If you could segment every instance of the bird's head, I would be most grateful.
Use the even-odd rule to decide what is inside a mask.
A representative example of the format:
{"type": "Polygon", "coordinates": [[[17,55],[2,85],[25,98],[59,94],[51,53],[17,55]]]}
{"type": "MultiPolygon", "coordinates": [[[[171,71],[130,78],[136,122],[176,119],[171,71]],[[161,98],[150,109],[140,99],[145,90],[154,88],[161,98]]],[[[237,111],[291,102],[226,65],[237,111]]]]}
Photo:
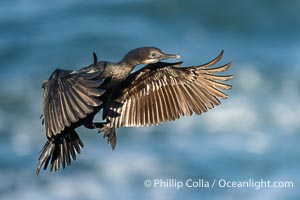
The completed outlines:
{"type": "Polygon", "coordinates": [[[162,60],[173,58],[175,58],[179,59],[180,57],[179,55],[173,54],[169,54],[162,52],[159,48],[153,47],[140,47],[142,48],[137,48],[130,51],[125,55],[124,59],[125,59],[129,61],[134,62],[137,64],[151,64],[156,63],[162,60]]]}

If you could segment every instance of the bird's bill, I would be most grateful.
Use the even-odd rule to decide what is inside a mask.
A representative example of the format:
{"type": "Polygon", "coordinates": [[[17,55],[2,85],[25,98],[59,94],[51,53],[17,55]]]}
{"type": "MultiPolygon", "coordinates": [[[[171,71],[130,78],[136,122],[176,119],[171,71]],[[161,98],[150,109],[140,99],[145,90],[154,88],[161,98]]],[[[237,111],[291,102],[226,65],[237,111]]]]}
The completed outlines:
{"type": "Polygon", "coordinates": [[[151,58],[144,61],[143,64],[151,64],[156,63],[162,60],[171,59],[173,58],[180,59],[180,55],[174,54],[170,54],[162,53],[162,54],[158,56],[155,58],[151,58]]]}
{"type": "Polygon", "coordinates": [[[176,58],[176,59],[180,59],[180,55],[174,54],[162,54],[161,58],[160,59],[162,60],[176,58]]]}

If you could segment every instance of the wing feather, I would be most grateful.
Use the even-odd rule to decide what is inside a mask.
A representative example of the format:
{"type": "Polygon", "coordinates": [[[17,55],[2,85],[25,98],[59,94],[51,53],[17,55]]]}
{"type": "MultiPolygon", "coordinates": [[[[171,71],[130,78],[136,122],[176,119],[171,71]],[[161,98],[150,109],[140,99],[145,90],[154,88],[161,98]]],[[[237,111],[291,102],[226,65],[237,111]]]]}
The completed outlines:
{"type": "Polygon", "coordinates": [[[207,110],[207,108],[202,101],[201,97],[200,99],[198,93],[198,89],[196,88],[193,89],[192,86],[194,85],[186,85],[186,87],[189,93],[192,98],[193,102],[196,106],[197,111],[194,111],[195,113],[199,115],[203,112],[206,112],[207,110]]]}
{"type": "Polygon", "coordinates": [[[178,110],[177,106],[175,102],[176,100],[172,94],[171,92],[172,88],[170,85],[167,85],[165,88],[167,89],[165,90],[168,96],[168,98],[167,98],[169,101],[170,111],[172,118],[172,120],[178,119],[178,110]]]}
{"type": "MultiPolygon", "coordinates": [[[[126,110],[124,117],[126,119],[121,120],[121,125],[128,124],[130,123],[129,119],[130,117],[130,113],[131,115],[130,111],[131,110],[127,108],[130,108],[132,105],[132,99],[129,99],[129,101],[127,101],[126,110]]],[[[123,108],[119,107],[120,110],[123,110],[121,109],[123,108]]]]}
{"type": "Polygon", "coordinates": [[[67,116],[67,112],[66,105],[67,107],[65,100],[64,102],[64,97],[62,93],[60,92],[59,91],[59,96],[61,104],[62,116],[64,125],[67,127],[69,127],[71,125],[71,121],[68,115],[67,116]]]}
{"type": "MultiPolygon", "coordinates": [[[[224,65],[216,68],[205,69],[205,73],[214,73],[226,71],[229,67],[230,69],[231,63],[228,63],[224,65]]],[[[205,68],[201,67],[198,69],[201,70],[205,68]]]]}
{"type": "Polygon", "coordinates": [[[59,94],[58,97],[56,101],[55,102],[56,112],[57,116],[56,114],[59,130],[57,131],[61,132],[65,127],[63,118],[62,107],[60,103],[61,102],[60,97],[60,96],[59,94]]]}
{"type": "Polygon", "coordinates": [[[188,94],[186,90],[185,91],[185,87],[181,84],[179,86],[178,84],[178,88],[180,91],[182,100],[182,104],[183,102],[187,111],[186,115],[189,116],[191,116],[193,112],[192,113],[193,107],[190,103],[190,99],[188,94]]]}
{"type": "Polygon", "coordinates": [[[174,92],[173,87],[169,85],[168,87],[167,85],[167,92],[169,92],[170,98],[171,99],[170,103],[172,104],[173,114],[174,119],[178,119],[182,112],[181,113],[180,106],[178,104],[177,98],[175,93],[174,92]]]}
{"type": "Polygon", "coordinates": [[[219,89],[227,90],[231,89],[231,85],[220,83],[222,82],[219,82],[212,80],[207,79],[203,82],[206,82],[206,84],[212,87],[215,87],[219,89]]]}
{"type": "Polygon", "coordinates": [[[154,82],[153,85],[154,83],[154,90],[157,91],[153,93],[155,94],[153,94],[155,98],[156,108],[156,114],[155,112],[156,118],[156,123],[157,123],[162,120],[161,109],[162,111],[161,101],[159,95],[159,93],[157,92],[159,89],[159,88],[158,84],[154,82]]]}
{"type": "MultiPolygon", "coordinates": [[[[137,120],[138,116],[137,118],[138,112],[138,105],[137,101],[134,101],[133,99],[132,104],[133,104],[131,108],[132,108],[132,120],[129,121],[131,121],[130,124],[132,126],[136,125],[138,122],[138,118],[137,120]]],[[[135,98],[136,100],[136,97],[135,98]]]]}
{"type": "Polygon", "coordinates": [[[191,89],[195,91],[197,91],[198,99],[202,101],[202,102],[206,107],[210,109],[214,108],[214,105],[205,94],[203,94],[202,90],[196,87],[196,85],[192,84],[194,85],[190,85],[191,89]]]}
{"type": "MultiPolygon", "coordinates": [[[[85,115],[90,113],[93,112],[94,108],[93,110],[93,107],[88,105],[88,104],[82,96],[75,90],[71,90],[72,92],[72,94],[75,98],[77,103],[81,109],[82,111],[85,115]]],[[[82,116],[81,118],[83,118],[82,116]]]]}
{"type": "Polygon", "coordinates": [[[50,102],[49,107],[49,112],[48,110],[50,117],[51,117],[49,121],[50,127],[49,127],[51,132],[56,133],[56,123],[54,122],[55,118],[53,111],[53,102],[50,102]]]}
{"type": "MultiPolygon", "coordinates": [[[[149,99],[149,95],[146,95],[144,98],[145,103],[144,110],[145,108],[145,113],[144,114],[145,118],[144,121],[145,119],[145,124],[149,123],[147,122],[151,123],[151,121],[149,115],[149,110],[150,104],[149,99]]],[[[128,118],[127,119],[128,121],[128,118]]]]}
{"type": "Polygon", "coordinates": [[[169,104],[170,100],[168,94],[166,91],[166,87],[161,87],[161,92],[162,98],[164,101],[164,108],[165,118],[170,118],[170,119],[172,118],[172,114],[171,112],[172,110],[170,106],[170,102],[169,104]]]}
{"type": "Polygon", "coordinates": [[[162,91],[162,88],[160,87],[157,92],[158,92],[158,96],[160,104],[160,111],[159,109],[160,117],[160,121],[164,121],[167,117],[167,113],[165,109],[166,108],[165,101],[162,91]]]}
{"type": "Polygon", "coordinates": [[[59,115],[57,106],[55,105],[57,105],[57,101],[55,99],[52,103],[52,109],[54,110],[52,110],[54,118],[53,117],[53,122],[55,126],[54,125],[55,131],[56,132],[58,132],[56,133],[60,132],[60,127],[59,123],[60,124],[58,116],[59,115]]]}
{"type": "Polygon", "coordinates": [[[188,105],[187,106],[186,99],[184,97],[183,92],[180,88],[179,85],[175,85],[173,88],[175,92],[176,93],[178,98],[177,101],[179,104],[182,111],[182,116],[186,115],[189,116],[191,115],[191,112],[188,105]]]}
{"type": "Polygon", "coordinates": [[[72,109],[73,111],[73,117],[74,117],[72,122],[74,123],[78,121],[81,116],[82,113],[80,112],[83,112],[77,103],[73,94],[72,95],[72,90],[67,90],[69,91],[66,91],[67,98],[69,101],[71,109],[70,110],[72,109]]]}
{"type": "Polygon", "coordinates": [[[71,124],[72,123],[73,123],[77,121],[75,114],[74,108],[73,108],[69,98],[68,95],[69,97],[68,92],[69,94],[68,90],[63,96],[65,105],[66,105],[67,114],[69,118],[71,124]]]}
{"type": "Polygon", "coordinates": [[[89,105],[94,107],[97,106],[101,105],[102,103],[103,102],[94,96],[89,96],[84,89],[84,88],[77,85],[74,85],[74,88],[79,96],[89,105]]]}
{"type": "Polygon", "coordinates": [[[215,58],[209,62],[201,65],[198,67],[204,69],[215,64],[222,59],[224,53],[223,49],[220,54],[215,58]]]}
{"type": "Polygon", "coordinates": [[[229,96],[219,90],[211,86],[206,83],[204,82],[206,81],[202,81],[201,80],[200,85],[202,85],[202,87],[212,95],[217,97],[222,98],[224,99],[228,97],[229,96]]]}

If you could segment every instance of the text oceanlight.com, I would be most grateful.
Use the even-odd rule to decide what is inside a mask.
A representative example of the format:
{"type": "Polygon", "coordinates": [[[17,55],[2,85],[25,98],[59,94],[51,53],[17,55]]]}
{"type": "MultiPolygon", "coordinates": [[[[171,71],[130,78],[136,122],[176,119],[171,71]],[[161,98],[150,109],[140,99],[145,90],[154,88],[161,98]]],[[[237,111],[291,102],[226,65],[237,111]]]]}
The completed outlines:
{"type": "Polygon", "coordinates": [[[270,180],[261,179],[259,180],[250,179],[246,180],[228,180],[224,179],[220,178],[222,179],[216,179],[208,181],[209,180],[201,179],[188,179],[184,180],[172,179],[147,179],[143,182],[145,187],[160,188],[173,188],[177,189],[186,188],[242,188],[252,188],[258,190],[264,188],[293,188],[294,186],[294,181],[270,180]]]}

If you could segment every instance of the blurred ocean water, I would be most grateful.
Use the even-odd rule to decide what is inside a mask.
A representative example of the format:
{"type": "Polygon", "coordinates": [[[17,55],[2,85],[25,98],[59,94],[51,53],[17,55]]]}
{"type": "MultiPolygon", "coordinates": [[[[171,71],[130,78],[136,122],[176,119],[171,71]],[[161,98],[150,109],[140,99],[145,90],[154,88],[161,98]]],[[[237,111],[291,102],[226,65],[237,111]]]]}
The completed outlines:
{"type": "Polygon", "coordinates": [[[184,199],[299,199],[300,170],[300,133],[300,78],[300,27],[300,1],[261,0],[230,1],[185,1],[181,0],[167,1],[150,0],[102,1],[69,1],[5,0],[0,2],[0,199],[184,199]],[[76,69],[92,62],[92,51],[97,52],[99,59],[117,61],[121,59],[128,50],[147,45],[156,46],[167,52],[180,54],[186,66],[200,64],[211,60],[224,48],[225,53],[222,63],[233,61],[232,68],[227,72],[236,76],[231,82],[233,89],[229,92],[230,98],[214,109],[203,115],[185,118],[156,127],[118,129],[118,146],[113,153],[104,139],[94,131],[82,128],[78,130],[85,146],[77,161],[66,170],[56,173],[42,172],[37,178],[35,171],[39,152],[45,141],[44,131],[39,118],[41,111],[41,84],[55,68],[76,69]],[[250,180],[293,181],[294,188],[200,188],[144,187],[144,180],[151,180],[153,184],[155,179],[197,180],[204,179],[211,182],[215,179],[243,181],[250,180]]]}

